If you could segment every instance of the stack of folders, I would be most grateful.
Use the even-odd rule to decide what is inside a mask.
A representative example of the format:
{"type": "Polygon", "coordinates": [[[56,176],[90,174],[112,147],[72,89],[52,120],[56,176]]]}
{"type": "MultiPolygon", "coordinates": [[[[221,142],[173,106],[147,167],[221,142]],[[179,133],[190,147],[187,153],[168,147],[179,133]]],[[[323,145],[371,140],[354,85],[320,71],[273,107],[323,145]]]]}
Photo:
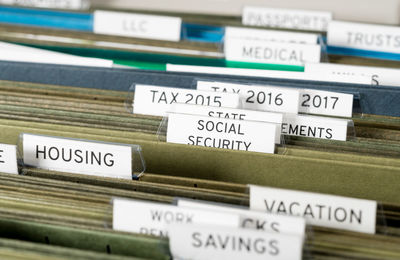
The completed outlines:
{"type": "Polygon", "coordinates": [[[400,19],[400,0],[343,1],[289,0],[203,0],[138,1],[134,0],[0,0],[0,259],[282,259],[400,259],[400,19]]]}

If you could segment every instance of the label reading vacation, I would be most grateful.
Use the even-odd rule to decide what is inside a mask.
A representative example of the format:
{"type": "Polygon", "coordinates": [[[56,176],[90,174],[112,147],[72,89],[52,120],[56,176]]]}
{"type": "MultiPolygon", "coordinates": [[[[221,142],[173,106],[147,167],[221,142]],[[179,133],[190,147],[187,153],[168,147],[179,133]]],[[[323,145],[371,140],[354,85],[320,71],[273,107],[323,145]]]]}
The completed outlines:
{"type": "Polygon", "coordinates": [[[268,123],[248,121],[233,120],[217,118],[171,113],[168,119],[167,138],[167,142],[217,148],[268,153],[274,153],[275,147],[276,129],[277,125],[268,123]]]}
{"type": "Polygon", "coordinates": [[[100,176],[112,177],[128,179],[132,179],[132,146],[121,144],[112,144],[82,140],[71,139],[28,134],[23,134],[23,156],[24,164],[30,166],[49,170],[100,176]]]}
{"type": "Polygon", "coordinates": [[[376,218],[377,202],[373,201],[321,194],[264,187],[250,185],[250,208],[253,210],[262,210],[270,213],[299,216],[306,218],[307,222],[312,225],[341,229],[374,234],[376,225],[376,218]]]}
{"type": "Polygon", "coordinates": [[[303,240],[302,236],[262,232],[246,229],[220,227],[218,226],[195,225],[179,224],[173,224],[168,226],[170,234],[169,239],[171,253],[175,259],[184,259],[201,260],[205,259],[212,260],[230,259],[231,260],[254,259],[298,260],[302,259],[303,240]]]}
{"type": "Polygon", "coordinates": [[[0,145],[0,173],[18,174],[17,157],[17,148],[15,145],[1,144],[0,145]]]}
{"type": "Polygon", "coordinates": [[[244,25],[269,27],[284,28],[304,30],[315,31],[326,31],[329,23],[332,19],[332,13],[328,12],[314,11],[300,10],[286,9],[272,8],[256,7],[246,6],[243,11],[242,22],[244,25]]]}
{"type": "Polygon", "coordinates": [[[159,16],[118,12],[100,11],[94,11],[94,22],[93,27],[94,33],[112,35],[132,37],[150,39],[172,41],[179,41],[181,32],[181,18],[175,17],[159,16]]]}

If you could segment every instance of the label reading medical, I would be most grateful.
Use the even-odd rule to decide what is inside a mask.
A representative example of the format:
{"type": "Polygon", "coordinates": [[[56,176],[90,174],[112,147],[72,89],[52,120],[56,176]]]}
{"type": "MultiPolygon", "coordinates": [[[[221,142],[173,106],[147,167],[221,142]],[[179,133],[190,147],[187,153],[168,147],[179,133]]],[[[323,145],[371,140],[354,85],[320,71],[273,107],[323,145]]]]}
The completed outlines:
{"type": "Polygon", "coordinates": [[[302,65],[308,62],[320,62],[321,58],[321,46],[316,44],[309,44],[287,43],[271,41],[257,41],[245,39],[227,38],[224,44],[224,51],[226,60],[230,61],[247,62],[254,63],[277,64],[298,65],[302,65]]]}
{"type": "Polygon", "coordinates": [[[49,170],[83,174],[129,179],[132,179],[132,146],[121,144],[113,144],[98,142],[46,136],[27,134],[23,134],[23,156],[24,164],[30,166],[49,170]]]}
{"type": "Polygon", "coordinates": [[[198,224],[208,224],[224,226],[234,228],[239,226],[239,217],[233,214],[228,214],[216,212],[212,212],[198,209],[187,209],[181,208],[171,205],[116,198],[113,201],[113,229],[119,231],[130,232],[149,235],[160,237],[168,237],[167,225],[173,223],[198,224]]]}
{"type": "Polygon", "coordinates": [[[167,138],[167,142],[174,143],[191,145],[227,149],[234,150],[249,151],[265,153],[274,153],[275,149],[276,128],[276,124],[248,121],[235,120],[207,117],[192,115],[170,113],[168,119],[167,138]]]}
{"type": "Polygon", "coordinates": [[[174,259],[211,260],[219,260],[223,259],[238,260],[248,259],[261,260],[269,259],[286,260],[298,260],[302,259],[303,242],[303,237],[301,236],[262,232],[247,229],[229,228],[219,226],[203,225],[173,224],[168,226],[170,235],[169,238],[170,250],[174,259]]]}
{"type": "Polygon", "coordinates": [[[271,213],[298,216],[306,218],[307,223],[313,225],[340,229],[373,234],[375,234],[377,202],[373,201],[321,194],[264,187],[250,185],[250,209],[264,211],[271,213]]]}
{"type": "Polygon", "coordinates": [[[332,19],[332,13],[328,12],[287,9],[258,7],[246,6],[243,11],[242,22],[244,25],[283,28],[304,30],[313,31],[326,31],[329,23],[332,19]]]}
{"type": "Polygon", "coordinates": [[[94,18],[93,27],[94,33],[101,34],[113,35],[131,37],[150,39],[172,41],[179,41],[181,32],[181,18],[175,17],[162,16],[138,14],[120,12],[100,11],[94,11],[94,18]]]}
{"type": "Polygon", "coordinates": [[[227,93],[234,93],[239,94],[244,109],[248,109],[277,112],[292,113],[298,113],[299,109],[299,97],[300,93],[297,89],[284,88],[272,86],[268,86],[248,85],[228,83],[217,82],[197,81],[197,90],[220,92],[227,93]]]}
{"type": "Polygon", "coordinates": [[[4,144],[0,144],[0,173],[18,174],[17,157],[17,147],[14,145],[4,144]]]}
{"type": "Polygon", "coordinates": [[[235,108],[239,107],[239,95],[230,93],[219,93],[204,91],[199,91],[190,89],[186,89],[163,87],[144,85],[136,85],[133,108],[133,113],[158,116],[167,116],[166,112],[170,109],[171,105],[178,103],[198,105],[206,106],[221,107],[235,108]]]}

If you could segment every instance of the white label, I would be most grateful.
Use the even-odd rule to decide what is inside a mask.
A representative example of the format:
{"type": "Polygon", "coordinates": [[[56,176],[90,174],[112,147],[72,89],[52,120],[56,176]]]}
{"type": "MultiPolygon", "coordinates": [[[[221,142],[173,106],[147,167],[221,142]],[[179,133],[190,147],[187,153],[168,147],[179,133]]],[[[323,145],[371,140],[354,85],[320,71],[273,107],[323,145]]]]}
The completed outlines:
{"type": "Polygon", "coordinates": [[[273,86],[268,86],[248,85],[228,83],[199,81],[197,84],[197,90],[220,92],[227,93],[235,93],[240,95],[240,99],[242,102],[242,107],[245,109],[249,109],[275,112],[298,113],[299,109],[299,100],[300,92],[295,89],[285,88],[273,86]]]}
{"type": "Polygon", "coordinates": [[[281,43],[270,41],[258,41],[242,39],[229,38],[225,40],[224,46],[225,58],[229,61],[249,62],[258,63],[266,63],[296,65],[302,65],[307,62],[320,62],[321,56],[321,46],[319,45],[288,43],[281,43]]]}
{"type": "Polygon", "coordinates": [[[348,77],[365,77],[369,78],[372,85],[395,86],[400,86],[400,79],[399,75],[400,71],[399,69],[385,68],[365,66],[343,65],[339,64],[323,63],[311,63],[309,64],[305,64],[305,73],[312,73],[322,75],[341,77],[343,76],[348,77]]]}
{"type": "Polygon", "coordinates": [[[110,177],[115,177],[127,179],[132,179],[132,147],[128,145],[118,144],[112,144],[82,140],[43,136],[39,135],[23,134],[23,156],[24,164],[30,166],[49,170],[66,172],[90,175],[94,175],[110,177]]]}
{"type": "Polygon", "coordinates": [[[377,202],[373,201],[321,194],[307,192],[295,191],[273,188],[262,187],[250,185],[250,208],[253,210],[260,210],[279,214],[299,216],[306,218],[308,224],[320,226],[347,230],[375,234],[377,202]]]}
{"type": "Polygon", "coordinates": [[[113,229],[120,231],[137,233],[155,236],[166,237],[168,236],[167,225],[173,223],[198,224],[210,224],[224,226],[234,228],[239,226],[239,218],[237,215],[217,212],[213,212],[197,209],[187,209],[181,208],[171,205],[156,203],[144,202],[133,200],[115,198],[113,201],[113,229]]]}
{"type": "Polygon", "coordinates": [[[158,116],[166,116],[172,105],[178,103],[198,105],[207,106],[222,107],[235,108],[239,107],[239,95],[230,93],[219,93],[189,89],[174,88],[143,85],[136,85],[133,107],[133,113],[158,116]]]}
{"type": "Polygon", "coordinates": [[[205,116],[237,120],[255,121],[262,122],[273,123],[277,124],[276,137],[275,143],[280,145],[281,133],[281,125],[283,121],[283,114],[277,113],[257,111],[240,109],[226,108],[221,108],[206,106],[192,105],[178,104],[174,104],[168,112],[183,114],[187,114],[205,116]]]}
{"type": "Polygon", "coordinates": [[[192,208],[222,212],[236,214],[240,215],[240,226],[243,228],[257,229],[255,230],[277,233],[290,234],[295,235],[304,236],[306,224],[304,218],[298,217],[288,216],[251,211],[247,209],[231,207],[222,204],[210,203],[195,201],[184,199],[179,199],[177,204],[179,207],[192,208]]]}
{"type": "Polygon", "coordinates": [[[118,12],[100,11],[94,11],[94,25],[93,23],[94,33],[102,34],[123,36],[150,39],[172,41],[179,41],[181,32],[181,18],[176,17],[160,16],[118,12]]]}
{"type": "Polygon", "coordinates": [[[242,23],[245,25],[284,28],[304,30],[315,31],[326,31],[329,23],[332,19],[332,13],[328,12],[314,11],[301,10],[285,9],[274,8],[254,7],[246,6],[243,11],[242,19],[242,23]]]}
{"type": "Polygon", "coordinates": [[[197,225],[174,224],[169,226],[170,237],[169,238],[170,250],[174,259],[209,260],[219,260],[223,259],[236,260],[250,259],[255,260],[275,259],[280,260],[300,260],[302,256],[303,238],[300,236],[277,234],[237,228],[235,229],[215,226],[197,225]]]}
{"type": "Polygon", "coordinates": [[[272,30],[254,29],[245,28],[239,27],[225,27],[225,41],[230,38],[241,39],[245,39],[257,41],[270,41],[285,42],[307,44],[318,44],[318,34],[292,32],[272,30]]]}
{"type": "Polygon", "coordinates": [[[15,145],[1,144],[0,145],[0,173],[18,174],[17,157],[17,148],[15,145]]]}
{"type": "Polygon", "coordinates": [[[186,72],[196,73],[215,74],[224,75],[247,76],[253,77],[274,78],[286,79],[315,81],[330,82],[351,83],[358,84],[371,84],[371,80],[370,77],[360,76],[334,75],[330,75],[314,73],[282,71],[271,70],[255,69],[233,68],[214,67],[206,66],[197,66],[183,65],[167,64],[167,71],[186,72]]]}
{"type": "Polygon", "coordinates": [[[85,0],[0,0],[0,4],[25,6],[41,8],[66,9],[88,9],[90,4],[89,1],[85,0]]]}
{"type": "Polygon", "coordinates": [[[331,116],[350,117],[352,116],[353,104],[353,95],[334,92],[324,91],[309,89],[301,89],[300,92],[300,105],[299,112],[311,114],[327,115],[331,116]]]}
{"type": "Polygon", "coordinates": [[[287,135],[308,137],[322,139],[343,141],[347,141],[347,128],[349,124],[349,120],[315,116],[301,115],[286,114],[284,117],[282,127],[282,134],[287,135]]]}
{"type": "Polygon", "coordinates": [[[217,118],[171,113],[168,119],[167,142],[217,148],[268,153],[274,153],[275,148],[276,124],[248,121],[233,120],[217,118]]]}
{"type": "Polygon", "coordinates": [[[352,48],[360,49],[383,52],[400,53],[400,27],[367,24],[344,22],[336,21],[332,21],[329,25],[327,40],[328,38],[328,45],[333,46],[352,48]]]}

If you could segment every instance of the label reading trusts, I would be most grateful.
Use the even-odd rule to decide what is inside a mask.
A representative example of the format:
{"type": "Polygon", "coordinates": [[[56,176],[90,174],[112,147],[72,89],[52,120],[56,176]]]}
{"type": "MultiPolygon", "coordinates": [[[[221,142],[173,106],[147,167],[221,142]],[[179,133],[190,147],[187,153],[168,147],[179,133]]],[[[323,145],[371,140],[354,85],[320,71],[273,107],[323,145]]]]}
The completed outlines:
{"type": "Polygon", "coordinates": [[[352,48],[368,50],[381,52],[400,53],[400,27],[367,24],[333,21],[329,24],[328,35],[328,45],[332,46],[352,48]]]}
{"type": "Polygon", "coordinates": [[[373,234],[375,234],[377,202],[373,201],[321,194],[264,187],[250,185],[250,209],[264,211],[271,213],[298,216],[306,218],[307,223],[313,225],[340,229],[373,234]]]}
{"type": "Polygon", "coordinates": [[[227,38],[224,44],[224,51],[226,60],[230,61],[247,62],[254,63],[277,64],[300,65],[309,62],[313,62],[316,63],[321,61],[321,46],[316,44],[285,43],[272,41],[256,41],[247,39],[227,38]]]}
{"type": "Polygon", "coordinates": [[[315,31],[326,31],[329,23],[332,19],[332,13],[328,12],[316,11],[299,10],[287,9],[273,8],[257,7],[246,6],[243,11],[242,22],[244,25],[283,28],[304,30],[315,31]]]}
{"type": "Polygon", "coordinates": [[[88,0],[0,0],[0,4],[13,5],[26,6],[30,7],[43,8],[64,9],[88,9],[90,5],[90,4],[88,0]]]}
{"type": "Polygon", "coordinates": [[[17,148],[15,145],[1,144],[0,145],[0,173],[18,174],[17,157],[17,148]]]}
{"type": "Polygon", "coordinates": [[[234,150],[249,151],[267,153],[274,153],[275,147],[276,130],[277,124],[258,122],[234,120],[182,114],[178,114],[170,113],[168,119],[167,138],[167,142],[217,148],[234,150]]]}
{"type": "Polygon", "coordinates": [[[28,134],[23,134],[23,156],[24,164],[30,166],[49,170],[100,176],[112,177],[128,179],[132,179],[132,147],[128,145],[97,142],[86,140],[71,139],[28,134]]]}
{"type": "Polygon", "coordinates": [[[133,108],[133,113],[160,116],[166,116],[166,112],[170,109],[171,105],[178,103],[198,105],[206,106],[221,107],[235,108],[239,107],[239,95],[230,93],[219,93],[186,89],[163,87],[144,85],[136,85],[133,108]]]}
{"type": "Polygon", "coordinates": [[[167,225],[173,223],[196,224],[208,224],[224,226],[234,228],[239,226],[239,217],[236,215],[216,212],[212,212],[198,209],[187,209],[181,208],[171,205],[116,198],[113,201],[113,229],[120,231],[137,233],[161,237],[168,237],[167,225]]]}
{"type": "Polygon", "coordinates": [[[150,39],[172,41],[179,41],[181,32],[181,18],[175,17],[162,16],[138,14],[118,12],[100,11],[94,11],[94,22],[93,27],[94,33],[112,35],[131,37],[150,39]]]}
{"type": "Polygon", "coordinates": [[[303,241],[303,237],[301,236],[262,232],[247,229],[229,228],[219,226],[203,225],[173,224],[168,226],[170,234],[169,239],[170,250],[174,259],[209,260],[217,260],[226,259],[235,260],[252,259],[298,260],[302,259],[303,241]]]}

